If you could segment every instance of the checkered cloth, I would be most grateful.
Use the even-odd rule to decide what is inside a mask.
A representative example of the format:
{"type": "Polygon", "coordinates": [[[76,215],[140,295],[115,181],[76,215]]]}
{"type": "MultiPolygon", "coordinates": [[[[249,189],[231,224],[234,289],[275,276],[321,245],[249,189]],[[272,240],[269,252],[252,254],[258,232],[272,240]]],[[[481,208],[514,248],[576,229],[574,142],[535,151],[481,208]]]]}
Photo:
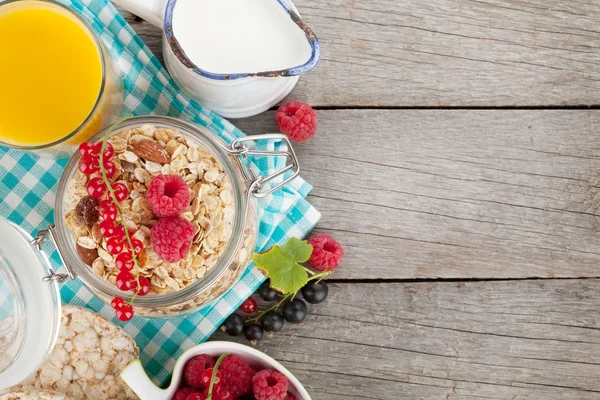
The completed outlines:
{"type": "MultiPolygon", "coordinates": [[[[244,134],[219,116],[191,101],[181,94],[159,62],[127,23],[107,0],[59,0],[81,14],[101,37],[118,63],[124,76],[126,93],[124,114],[144,115],[155,114],[181,117],[206,127],[226,141],[244,134]]],[[[135,316],[128,324],[119,323],[135,340],[141,351],[141,359],[149,375],[158,383],[164,383],[170,374],[176,358],[186,349],[207,339],[222,323],[260,284],[264,278],[254,266],[250,266],[238,283],[219,299],[199,312],[183,317],[164,319],[147,319],[135,316]]],[[[54,160],[0,147],[0,215],[18,224],[32,234],[54,221],[53,212],[57,182],[61,176],[66,160],[54,160]]],[[[262,250],[282,242],[293,236],[304,237],[315,225],[321,215],[304,199],[312,187],[302,179],[298,178],[260,203],[262,211],[257,249],[262,250]]],[[[87,307],[116,322],[113,310],[91,294],[78,280],[62,285],[61,292],[63,302],[87,307]]],[[[257,168],[265,174],[281,166],[282,160],[270,157],[254,160],[257,168]]],[[[58,264],[58,256],[53,253],[52,262],[58,264]]]]}

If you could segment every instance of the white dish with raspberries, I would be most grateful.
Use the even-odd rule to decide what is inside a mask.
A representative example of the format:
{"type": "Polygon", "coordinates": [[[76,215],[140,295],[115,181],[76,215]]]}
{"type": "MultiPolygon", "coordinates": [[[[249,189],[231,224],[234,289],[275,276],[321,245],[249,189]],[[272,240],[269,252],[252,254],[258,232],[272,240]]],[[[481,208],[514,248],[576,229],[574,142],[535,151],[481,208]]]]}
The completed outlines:
{"type": "Polygon", "coordinates": [[[180,356],[175,365],[170,386],[164,390],[155,386],[145,373],[140,360],[134,360],[121,372],[121,377],[140,398],[146,400],[205,400],[212,383],[212,399],[225,399],[264,400],[268,399],[285,400],[312,400],[307,391],[291,372],[271,357],[255,349],[236,343],[216,341],[200,344],[189,349],[180,356]],[[212,369],[218,361],[218,375],[212,369]],[[226,357],[220,357],[228,353],[226,357]]]}

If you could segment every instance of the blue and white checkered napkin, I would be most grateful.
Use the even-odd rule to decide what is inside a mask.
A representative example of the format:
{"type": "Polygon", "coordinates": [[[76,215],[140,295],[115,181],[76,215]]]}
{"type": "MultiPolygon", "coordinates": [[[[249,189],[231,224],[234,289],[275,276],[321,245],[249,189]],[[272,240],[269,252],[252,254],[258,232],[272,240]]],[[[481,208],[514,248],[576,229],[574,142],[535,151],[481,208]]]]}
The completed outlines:
{"type": "MultiPolygon", "coordinates": [[[[142,115],[155,114],[182,117],[206,127],[227,141],[243,136],[242,132],[222,118],[191,101],[181,94],[159,62],[108,0],[59,0],[83,15],[103,40],[120,66],[124,76],[126,93],[124,114],[142,115]]],[[[176,359],[183,350],[207,339],[229,314],[262,283],[263,275],[252,265],[236,285],[211,306],[186,317],[163,319],[147,319],[137,316],[123,327],[133,337],[141,350],[141,359],[149,374],[158,383],[164,382],[171,372],[176,359]]],[[[53,221],[56,184],[67,161],[38,158],[31,154],[0,147],[0,215],[6,217],[33,234],[53,221]]],[[[290,185],[270,196],[261,205],[264,211],[260,223],[257,249],[266,249],[291,237],[304,237],[319,220],[320,214],[304,199],[312,187],[302,179],[297,177],[290,185]]],[[[116,322],[112,309],[95,297],[77,281],[65,283],[61,289],[63,302],[87,307],[116,322]]],[[[263,158],[255,163],[264,175],[280,166],[281,160],[263,158]]],[[[52,259],[55,264],[59,261],[55,254],[52,259]]]]}

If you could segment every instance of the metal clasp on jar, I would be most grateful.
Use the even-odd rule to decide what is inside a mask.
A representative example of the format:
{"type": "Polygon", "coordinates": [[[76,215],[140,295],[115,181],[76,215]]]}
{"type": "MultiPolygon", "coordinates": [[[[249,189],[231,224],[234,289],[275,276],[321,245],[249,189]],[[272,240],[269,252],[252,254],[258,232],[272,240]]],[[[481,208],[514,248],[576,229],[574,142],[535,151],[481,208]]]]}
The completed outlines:
{"type": "Polygon", "coordinates": [[[293,180],[299,174],[300,170],[297,158],[291,143],[287,136],[280,134],[262,134],[238,138],[232,141],[229,148],[224,148],[228,153],[235,156],[246,181],[249,193],[258,198],[266,197],[284,186],[293,180]],[[249,155],[273,157],[286,157],[286,163],[284,167],[267,176],[258,175],[242,160],[247,160],[249,155]],[[286,151],[279,151],[259,150],[247,146],[244,144],[251,142],[255,143],[260,140],[277,140],[285,142],[287,149],[286,151]],[[278,183],[271,186],[265,185],[279,177],[283,177],[288,171],[292,172],[289,176],[278,183]]]}
{"type": "Polygon", "coordinates": [[[47,263],[50,276],[49,275],[41,279],[45,282],[49,282],[56,281],[61,283],[69,279],[74,280],[76,276],[71,267],[66,263],[56,239],[55,225],[49,225],[47,229],[42,229],[38,231],[35,238],[29,243],[33,246],[36,247],[41,254],[45,254],[41,246],[50,238],[58,253],[61,263],[64,266],[67,273],[56,273],[50,266],[50,262],[47,263]]]}

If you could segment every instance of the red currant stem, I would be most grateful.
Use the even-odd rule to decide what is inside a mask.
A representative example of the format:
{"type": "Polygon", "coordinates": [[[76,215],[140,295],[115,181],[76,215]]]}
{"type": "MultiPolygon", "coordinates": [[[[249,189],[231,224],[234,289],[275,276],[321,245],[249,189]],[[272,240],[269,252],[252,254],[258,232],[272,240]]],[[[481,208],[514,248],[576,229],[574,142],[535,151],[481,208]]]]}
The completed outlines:
{"type": "Polygon", "coordinates": [[[302,266],[304,269],[309,275],[310,276],[316,275],[315,274],[315,272],[308,268],[304,266],[302,266]]]}
{"type": "Polygon", "coordinates": [[[261,318],[266,314],[271,311],[277,310],[286,300],[295,295],[295,293],[287,293],[279,302],[273,306],[261,312],[260,314],[253,318],[247,320],[247,322],[253,322],[257,321],[261,318]]]}
{"type": "Polygon", "coordinates": [[[318,279],[316,283],[318,283],[327,276],[332,274],[334,272],[332,271],[322,271],[322,272],[314,274],[307,280],[311,281],[317,279],[318,279]]]}
{"type": "Polygon", "coordinates": [[[229,352],[225,352],[219,357],[214,366],[213,369],[210,383],[207,398],[207,400],[212,400],[212,392],[214,384],[216,380],[216,373],[217,375],[218,368],[222,361],[226,356],[230,354],[229,352]]]}
{"type": "Polygon", "coordinates": [[[121,223],[124,228],[125,233],[134,264],[135,268],[135,280],[137,283],[137,290],[133,295],[128,304],[132,304],[136,296],[141,289],[141,286],[139,282],[140,273],[140,269],[129,232],[121,207],[110,182],[107,176],[106,170],[104,167],[104,151],[105,151],[108,138],[116,126],[123,122],[131,117],[131,114],[120,119],[111,126],[104,135],[99,157],[101,174],[102,174],[102,179],[106,186],[113,203],[116,207],[118,211],[121,223]]]}

